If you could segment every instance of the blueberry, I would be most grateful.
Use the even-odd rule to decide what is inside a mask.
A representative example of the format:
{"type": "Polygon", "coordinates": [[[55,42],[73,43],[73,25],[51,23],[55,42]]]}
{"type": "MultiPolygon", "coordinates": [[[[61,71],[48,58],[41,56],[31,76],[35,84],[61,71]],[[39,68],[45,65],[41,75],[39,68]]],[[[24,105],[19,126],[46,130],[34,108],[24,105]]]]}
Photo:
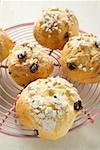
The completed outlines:
{"type": "Polygon", "coordinates": [[[33,73],[34,73],[38,70],[39,64],[38,66],[38,62],[34,62],[30,67],[30,71],[33,73]]]}
{"type": "Polygon", "coordinates": [[[8,73],[11,74],[11,72],[8,73]]]}
{"type": "Polygon", "coordinates": [[[69,36],[68,32],[65,32],[64,37],[65,38],[69,38],[69,36]]]}
{"type": "Polygon", "coordinates": [[[38,135],[39,135],[39,133],[37,129],[34,129],[35,134],[38,135]]]}
{"type": "Polygon", "coordinates": [[[96,41],[95,44],[96,47],[99,48],[100,48],[100,42],[98,41],[96,41]]]}
{"type": "Polygon", "coordinates": [[[57,98],[56,94],[55,96],[54,94],[54,98],[57,98]]]}
{"type": "Polygon", "coordinates": [[[79,99],[78,101],[74,103],[74,110],[78,111],[82,109],[83,107],[82,108],[82,103],[79,99]]]}
{"type": "Polygon", "coordinates": [[[73,70],[77,68],[76,64],[72,62],[68,62],[67,65],[70,70],[73,70]]]}
{"type": "Polygon", "coordinates": [[[20,53],[16,56],[20,59],[22,59],[26,57],[26,51],[20,53]]]}

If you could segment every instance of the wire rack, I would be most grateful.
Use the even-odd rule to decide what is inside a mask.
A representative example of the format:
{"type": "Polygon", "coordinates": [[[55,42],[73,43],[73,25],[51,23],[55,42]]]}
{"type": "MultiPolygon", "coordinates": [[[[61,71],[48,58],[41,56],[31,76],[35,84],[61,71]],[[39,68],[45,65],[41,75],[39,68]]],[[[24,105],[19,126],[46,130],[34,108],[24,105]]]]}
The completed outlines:
{"type": "MultiPolygon", "coordinates": [[[[7,59],[3,61],[0,70],[0,132],[5,134],[17,137],[28,137],[30,138],[37,137],[34,131],[27,128],[20,124],[18,118],[16,117],[15,108],[17,97],[18,94],[21,93],[21,92],[23,88],[18,85],[13,81],[8,72],[7,65],[7,59]]],[[[92,123],[94,122],[94,118],[100,113],[99,107],[100,109],[100,87],[99,83],[95,84],[81,84],[73,81],[67,78],[67,80],[73,83],[76,88],[77,88],[82,99],[83,100],[84,110],[76,119],[71,129],[69,130],[71,131],[75,130],[86,124],[90,122],[92,123]]],[[[38,44],[33,37],[33,30],[34,24],[33,22],[31,23],[26,23],[18,25],[8,28],[5,30],[7,33],[15,42],[20,43],[26,42],[31,42],[35,44],[38,44]]],[[[58,75],[65,78],[61,70],[61,67],[59,62],[60,52],[59,50],[54,50],[48,49],[46,48],[47,53],[53,58],[54,62],[54,70],[51,76],[55,76],[58,75]]]]}

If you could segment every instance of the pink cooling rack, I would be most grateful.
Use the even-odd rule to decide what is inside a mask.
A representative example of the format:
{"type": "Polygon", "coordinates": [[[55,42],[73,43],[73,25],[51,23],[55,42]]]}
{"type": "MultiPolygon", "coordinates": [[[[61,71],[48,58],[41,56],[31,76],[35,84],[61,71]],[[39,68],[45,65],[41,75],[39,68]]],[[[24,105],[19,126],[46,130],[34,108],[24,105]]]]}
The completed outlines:
{"type": "MultiPolygon", "coordinates": [[[[12,79],[8,73],[8,71],[7,67],[2,67],[4,66],[7,66],[7,59],[2,62],[0,69],[0,132],[5,134],[17,137],[28,137],[30,138],[37,137],[35,134],[34,130],[31,130],[25,127],[20,124],[17,117],[16,118],[15,108],[17,97],[17,95],[21,92],[22,88],[23,87],[18,86],[12,79]]],[[[84,110],[76,119],[71,129],[69,130],[71,131],[75,130],[90,122],[94,123],[94,119],[100,112],[100,87],[99,83],[93,84],[82,84],[72,81],[71,80],[67,78],[67,80],[73,83],[76,88],[77,86],[77,88],[82,99],[83,100],[84,110]]],[[[31,23],[27,23],[21,24],[5,29],[5,30],[10,37],[16,42],[19,43],[26,42],[31,42],[35,44],[38,44],[33,37],[33,32],[34,24],[33,22],[31,23]]],[[[51,76],[55,76],[58,75],[62,77],[64,77],[62,72],[61,69],[59,61],[60,55],[60,51],[58,50],[52,50],[45,48],[48,54],[49,55],[53,58],[55,67],[54,71],[51,76]]],[[[81,31],[79,31],[83,33],[85,32],[81,31]]]]}

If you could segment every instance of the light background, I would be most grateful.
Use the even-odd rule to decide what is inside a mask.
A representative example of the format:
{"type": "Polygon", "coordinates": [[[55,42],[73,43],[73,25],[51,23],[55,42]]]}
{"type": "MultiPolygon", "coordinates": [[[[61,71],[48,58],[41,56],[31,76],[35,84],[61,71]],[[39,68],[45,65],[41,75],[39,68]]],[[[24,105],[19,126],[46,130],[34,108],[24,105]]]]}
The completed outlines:
{"type": "MultiPolygon", "coordinates": [[[[66,7],[72,10],[76,15],[79,21],[80,25],[80,29],[83,29],[84,31],[91,32],[99,36],[100,38],[100,1],[65,1],[61,0],[63,1],[33,1],[35,2],[29,1],[0,1],[0,28],[6,28],[20,23],[36,21],[39,17],[41,13],[41,10],[50,7],[66,7]]],[[[100,116],[98,116],[96,123],[92,125],[90,124],[74,132],[70,133],[66,136],[63,138],[56,141],[50,142],[52,141],[47,141],[36,139],[30,139],[32,140],[26,139],[20,139],[11,137],[1,134],[0,135],[0,150],[100,150],[100,116]]]]}

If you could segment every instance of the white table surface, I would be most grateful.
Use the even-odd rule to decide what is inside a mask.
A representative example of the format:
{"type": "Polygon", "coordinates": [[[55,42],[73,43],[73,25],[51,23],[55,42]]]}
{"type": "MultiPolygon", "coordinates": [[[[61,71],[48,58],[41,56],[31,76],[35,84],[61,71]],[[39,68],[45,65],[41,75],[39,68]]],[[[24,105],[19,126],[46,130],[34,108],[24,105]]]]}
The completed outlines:
{"type": "MultiPolygon", "coordinates": [[[[35,21],[40,16],[41,12],[41,10],[50,7],[66,7],[72,9],[76,15],[80,23],[80,28],[85,30],[85,31],[94,33],[99,36],[100,36],[100,1],[77,1],[73,0],[75,1],[41,1],[35,2],[29,1],[31,2],[23,1],[0,1],[0,28],[6,28],[20,23],[29,22],[35,21]]],[[[0,133],[0,150],[100,150],[100,115],[95,122],[94,124],[90,124],[74,132],[72,132],[68,134],[64,137],[56,141],[47,141],[36,139],[20,139],[4,135],[0,133]]]]}

